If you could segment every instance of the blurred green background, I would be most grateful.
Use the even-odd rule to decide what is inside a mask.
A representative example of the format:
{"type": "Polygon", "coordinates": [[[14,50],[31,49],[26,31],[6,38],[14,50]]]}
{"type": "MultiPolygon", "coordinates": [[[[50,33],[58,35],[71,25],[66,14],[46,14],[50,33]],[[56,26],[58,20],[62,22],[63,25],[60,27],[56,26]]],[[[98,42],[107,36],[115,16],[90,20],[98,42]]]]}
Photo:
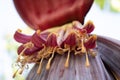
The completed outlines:
{"type": "MultiPolygon", "coordinates": [[[[29,70],[25,70],[22,75],[16,75],[18,76],[14,79],[12,77],[13,73],[16,69],[15,65],[14,64],[17,57],[17,53],[16,52],[17,48],[20,44],[17,43],[13,38],[14,32],[19,28],[23,30],[23,33],[32,34],[34,31],[29,28],[28,27],[22,20],[17,13],[12,0],[0,0],[0,34],[0,80],[20,80],[24,80],[28,73],[29,73],[30,69],[29,70]]],[[[120,40],[119,30],[120,24],[120,0],[95,0],[95,1],[91,9],[87,15],[85,19],[85,23],[88,20],[92,20],[94,23],[96,27],[95,31],[93,33],[100,35],[102,35],[114,38],[120,40]]]]}

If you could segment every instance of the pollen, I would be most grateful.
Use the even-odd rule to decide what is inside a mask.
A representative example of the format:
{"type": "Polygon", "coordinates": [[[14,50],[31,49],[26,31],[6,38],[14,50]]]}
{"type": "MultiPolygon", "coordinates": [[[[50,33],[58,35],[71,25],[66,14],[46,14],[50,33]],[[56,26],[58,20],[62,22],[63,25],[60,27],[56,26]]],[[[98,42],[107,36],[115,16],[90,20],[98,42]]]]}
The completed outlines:
{"type": "MultiPolygon", "coordinates": [[[[62,26],[58,26],[54,28],[48,29],[44,31],[36,30],[36,32],[31,36],[24,35],[20,33],[15,33],[15,38],[18,42],[22,43],[21,47],[18,48],[18,56],[17,63],[20,63],[21,65],[21,66],[14,74],[13,76],[14,78],[17,73],[22,74],[22,73],[25,68],[26,64],[31,63],[35,63],[39,64],[38,70],[36,71],[39,75],[41,73],[42,69],[42,63],[45,61],[43,60],[47,60],[46,66],[46,70],[49,70],[52,64],[52,60],[53,62],[54,58],[56,55],[57,54],[62,55],[60,56],[67,54],[66,59],[64,65],[64,67],[68,68],[70,63],[70,55],[74,53],[75,56],[85,56],[85,66],[88,67],[90,66],[89,56],[93,56],[93,59],[96,55],[96,51],[94,49],[96,46],[97,36],[91,33],[94,29],[94,27],[93,22],[90,21],[83,25],[79,22],[77,21],[73,21],[73,22],[66,24],[62,26]]],[[[18,32],[21,32],[21,30],[18,30],[18,32]]]]}

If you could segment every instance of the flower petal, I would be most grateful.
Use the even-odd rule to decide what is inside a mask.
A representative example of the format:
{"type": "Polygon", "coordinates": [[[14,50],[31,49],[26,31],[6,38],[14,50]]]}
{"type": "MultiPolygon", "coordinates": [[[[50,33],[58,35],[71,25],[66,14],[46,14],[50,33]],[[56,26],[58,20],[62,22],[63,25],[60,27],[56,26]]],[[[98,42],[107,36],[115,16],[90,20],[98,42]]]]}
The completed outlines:
{"type": "Polygon", "coordinates": [[[77,41],[76,43],[76,34],[74,33],[70,33],[65,40],[64,43],[65,44],[72,46],[76,45],[77,41]]]}
{"type": "Polygon", "coordinates": [[[14,39],[18,42],[23,43],[23,44],[29,42],[31,38],[32,37],[21,33],[21,30],[17,30],[14,35],[14,39]]]}
{"type": "Polygon", "coordinates": [[[40,37],[40,33],[38,33],[38,31],[34,33],[31,39],[31,41],[35,46],[39,48],[43,47],[43,44],[45,44],[45,41],[40,37]]]}
{"type": "Polygon", "coordinates": [[[57,35],[53,33],[52,33],[48,35],[46,45],[49,46],[53,47],[58,46],[57,41],[57,35]]]}
{"type": "Polygon", "coordinates": [[[96,47],[96,43],[97,37],[96,35],[94,35],[90,36],[90,37],[84,44],[84,46],[88,49],[92,49],[96,47]]]}
{"type": "Polygon", "coordinates": [[[91,33],[94,29],[95,27],[92,21],[89,21],[84,25],[83,29],[84,29],[88,32],[86,33],[91,33]]]}

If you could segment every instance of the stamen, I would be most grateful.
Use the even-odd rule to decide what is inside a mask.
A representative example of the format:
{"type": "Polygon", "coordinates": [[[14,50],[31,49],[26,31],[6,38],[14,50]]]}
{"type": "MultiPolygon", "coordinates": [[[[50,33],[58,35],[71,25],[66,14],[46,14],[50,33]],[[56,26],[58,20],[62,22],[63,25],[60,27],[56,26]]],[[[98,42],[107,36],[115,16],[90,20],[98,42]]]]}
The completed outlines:
{"type": "Polygon", "coordinates": [[[19,62],[21,57],[24,53],[27,48],[26,46],[18,56],[17,61],[18,62],[19,62]]]}
{"type": "Polygon", "coordinates": [[[67,58],[65,63],[65,67],[68,68],[69,67],[69,63],[70,55],[70,50],[68,50],[68,53],[67,58]]]}
{"type": "Polygon", "coordinates": [[[15,78],[17,73],[19,69],[20,68],[18,68],[13,75],[13,78],[15,78]]]}
{"type": "Polygon", "coordinates": [[[40,58],[43,56],[45,49],[46,51],[46,47],[43,43],[43,49],[38,52],[37,58],[41,59],[40,58]]]}
{"type": "Polygon", "coordinates": [[[18,56],[17,62],[19,62],[19,61],[21,57],[24,53],[26,49],[33,47],[35,45],[31,42],[29,42],[23,45],[24,48],[18,56]]]}
{"type": "Polygon", "coordinates": [[[85,49],[83,38],[81,41],[82,49],[81,47],[81,52],[84,53],[86,52],[86,47],[85,49]]]}
{"type": "Polygon", "coordinates": [[[62,48],[57,48],[57,53],[62,55],[63,53],[64,55],[64,52],[62,48]]]}
{"type": "Polygon", "coordinates": [[[89,67],[90,65],[88,57],[88,53],[86,51],[86,62],[85,63],[86,67],[89,67]]]}
{"type": "Polygon", "coordinates": [[[52,59],[53,59],[56,48],[53,49],[55,50],[53,50],[51,58],[49,59],[47,65],[46,66],[46,70],[49,70],[52,59]]]}
{"type": "Polygon", "coordinates": [[[49,47],[51,46],[47,47],[44,53],[43,54],[44,58],[48,58],[50,55],[51,54],[53,53],[53,47],[49,47]]]}
{"type": "Polygon", "coordinates": [[[34,47],[34,44],[31,42],[26,42],[28,43],[24,44],[24,48],[25,47],[29,48],[34,47]]]}
{"type": "Polygon", "coordinates": [[[40,60],[39,66],[37,72],[37,74],[40,74],[41,73],[42,63],[44,58],[42,56],[41,62],[40,60]]]}
{"type": "Polygon", "coordinates": [[[26,56],[25,55],[24,60],[26,60],[27,63],[30,63],[35,60],[32,59],[34,59],[34,55],[30,55],[32,56],[26,56]]]}
{"type": "Polygon", "coordinates": [[[62,55],[63,54],[67,51],[68,51],[68,47],[67,49],[57,48],[57,53],[62,55]]]}
{"type": "Polygon", "coordinates": [[[25,67],[25,65],[22,65],[24,66],[20,69],[19,74],[22,74],[25,67]]]}

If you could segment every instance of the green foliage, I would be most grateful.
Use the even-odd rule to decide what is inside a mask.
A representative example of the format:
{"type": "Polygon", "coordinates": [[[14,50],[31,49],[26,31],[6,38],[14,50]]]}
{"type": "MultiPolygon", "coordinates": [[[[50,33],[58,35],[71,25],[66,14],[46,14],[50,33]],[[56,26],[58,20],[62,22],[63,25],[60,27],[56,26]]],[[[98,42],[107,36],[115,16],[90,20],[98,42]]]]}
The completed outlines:
{"type": "Polygon", "coordinates": [[[102,11],[103,9],[108,10],[114,12],[120,12],[120,0],[95,0],[95,2],[100,8],[102,11]]]}
{"type": "Polygon", "coordinates": [[[101,9],[103,9],[105,4],[105,0],[95,0],[96,4],[98,4],[101,9]]]}

